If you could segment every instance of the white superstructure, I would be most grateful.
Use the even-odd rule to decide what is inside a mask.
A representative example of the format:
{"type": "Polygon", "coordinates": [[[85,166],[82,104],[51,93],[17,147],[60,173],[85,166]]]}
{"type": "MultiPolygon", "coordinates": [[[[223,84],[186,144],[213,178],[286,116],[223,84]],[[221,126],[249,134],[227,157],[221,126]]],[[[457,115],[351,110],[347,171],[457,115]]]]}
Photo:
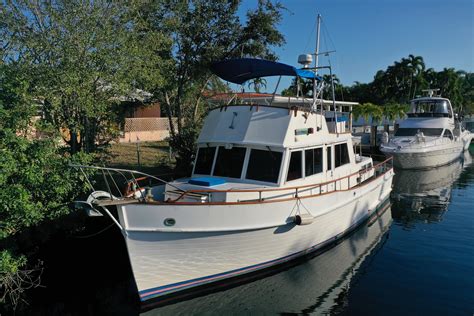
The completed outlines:
{"type": "Polygon", "coordinates": [[[463,127],[461,121],[456,118],[449,100],[445,98],[429,96],[412,100],[410,110],[407,114],[407,118],[399,122],[399,126],[394,135],[391,139],[385,141],[379,148],[386,156],[393,157],[395,166],[406,169],[427,168],[444,165],[460,158],[464,150],[467,150],[472,138],[472,134],[463,127]]]}

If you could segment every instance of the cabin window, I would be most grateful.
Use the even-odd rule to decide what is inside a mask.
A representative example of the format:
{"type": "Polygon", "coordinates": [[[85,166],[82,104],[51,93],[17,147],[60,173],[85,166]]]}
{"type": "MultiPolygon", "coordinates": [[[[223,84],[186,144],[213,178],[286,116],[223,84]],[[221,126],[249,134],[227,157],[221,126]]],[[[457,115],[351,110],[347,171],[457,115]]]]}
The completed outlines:
{"type": "Polygon", "coordinates": [[[246,173],[246,179],[269,182],[277,183],[280,170],[282,156],[282,152],[278,152],[274,151],[266,150],[251,149],[248,165],[246,173]]]}
{"type": "Polygon", "coordinates": [[[234,147],[230,149],[226,149],[225,147],[219,146],[213,175],[222,177],[241,178],[242,169],[245,157],[246,148],[240,147],[234,147]]]}
{"type": "Polygon", "coordinates": [[[345,164],[347,164],[350,162],[348,149],[347,147],[347,143],[342,143],[344,144],[339,144],[335,145],[335,166],[336,168],[345,164]]]}
{"type": "Polygon", "coordinates": [[[454,138],[452,132],[450,130],[446,129],[445,128],[444,134],[443,136],[452,140],[454,138]]]}
{"type": "Polygon", "coordinates": [[[216,147],[200,147],[198,149],[196,162],[194,170],[194,174],[202,174],[209,175],[211,174],[212,166],[216,149],[216,147]]]}
{"type": "Polygon", "coordinates": [[[418,132],[422,132],[425,136],[441,136],[443,129],[441,128],[398,128],[395,134],[395,136],[415,136],[418,132]]]}
{"type": "Polygon", "coordinates": [[[322,166],[323,160],[323,152],[322,148],[315,148],[313,149],[305,150],[305,176],[309,176],[322,172],[323,168],[322,166]]]}
{"type": "Polygon", "coordinates": [[[295,151],[291,152],[290,160],[287,177],[287,181],[298,179],[302,177],[302,151],[295,151]]]}
{"type": "Polygon", "coordinates": [[[326,147],[326,151],[327,165],[327,171],[332,170],[332,148],[333,147],[330,146],[326,147]]]}
{"type": "Polygon", "coordinates": [[[452,117],[451,107],[449,105],[448,101],[444,100],[418,100],[412,102],[411,107],[410,113],[406,114],[410,117],[452,117]]]}

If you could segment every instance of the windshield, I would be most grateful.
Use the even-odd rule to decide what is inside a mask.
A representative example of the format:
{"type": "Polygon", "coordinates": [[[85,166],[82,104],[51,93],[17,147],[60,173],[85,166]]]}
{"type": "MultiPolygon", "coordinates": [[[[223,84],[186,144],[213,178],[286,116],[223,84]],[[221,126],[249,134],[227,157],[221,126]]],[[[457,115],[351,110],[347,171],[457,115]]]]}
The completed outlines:
{"type": "Polygon", "coordinates": [[[216,149],[216,147],[202,147],[198,149],[196,162],[194,170],[194,174],[201,174],[210,175],[212,168],[212,166],[216,149]]]}
{"type": "Polygon", "coordinates": [[[451,117],[452,115],[451,108],[447,100],[418,100],[416,101],[412,101],[411,106],[410,113],[408,113],[408,117],[425,117],[429,116],[434,117],[451,117]]]}
{"type": "Polygon", "coordinates": [[[246,179],[277,183],[278,179],[282,157],[282,152],[266,150],[251,149],[246,175],[246,179]]]}
{"type": "Polygon", "coordinates": [[[218,152],[213,175],[218,176],[236,178],[240,178],[241,176],[244,161],[246,150],[246,148],[240,147],[234,147],[230,149],[226,149],[225,147],[219,146],[218,148],[218,152]]]}
{"type": "Polygon", "coordinates": [[[416,132],[421,132],[426,136],[440,136],[443,130],[442,128],[400,128],[396,131],[395,136],[414,136],[418,133],[416,132]]]}

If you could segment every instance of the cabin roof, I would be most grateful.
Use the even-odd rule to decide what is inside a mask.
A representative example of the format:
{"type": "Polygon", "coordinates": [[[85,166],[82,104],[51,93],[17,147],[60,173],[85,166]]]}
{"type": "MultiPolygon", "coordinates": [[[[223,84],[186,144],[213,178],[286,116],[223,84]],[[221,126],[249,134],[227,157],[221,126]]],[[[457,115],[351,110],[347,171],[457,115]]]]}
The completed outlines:
{"type": "MultiPolygon", "coordinates": [[[[205,120],[204,124],[198,139],[198,143],[202,144],[207,143],[225,143],[243,145],[249,145],[267,147],[267,146],[281,148],[293,148],[339,141],[334,134],[329,133],[326,122],[326,118],[320,114],[301,110],[270,106],[240,105],[232,105],[225,107],[217,108],[211,111],[205,120]]],[[[345,140],[344,136],[340,135],[338,137],[341,141],[345,140]]]]}

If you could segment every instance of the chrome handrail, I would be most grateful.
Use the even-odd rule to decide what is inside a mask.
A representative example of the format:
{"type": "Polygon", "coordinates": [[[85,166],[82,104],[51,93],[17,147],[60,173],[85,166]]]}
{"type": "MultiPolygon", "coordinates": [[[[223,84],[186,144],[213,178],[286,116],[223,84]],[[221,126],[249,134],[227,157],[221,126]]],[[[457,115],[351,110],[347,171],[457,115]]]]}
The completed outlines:
{"type": "Polygon", "coordinates": [[[136,177],[135,175],[146,176],[144,177],[156,180],[163,184],[168,185],[181,192],[186,192],[178,187],[156,176],[145,173],[140,171],[127,169],[106,167],[74,164],[68,165],[73,168],[79,169],[85,177],[86,181],[91,188],[91,189],[95,191],[95,189],[87,174],[83,169],[89,169],[93,170],[100,171],[104,180],[107,190],[110,195],[110,199],[113,199],[111,184],[113,184],[115,189],[120,193],[121,198],[125,198],[122,193],[115,180],[112,173],[114,173],[124,178],[127,184],[131,184],[136,186],[136,191],[140,191],[143,199],[145,198],[142,188],[138,182],[142,179],[136,177]],[[125,175],[128,173],[129,174],[129,178],[125,175]],[[109,177],[111,181],[109,184],[109,177]]]}

